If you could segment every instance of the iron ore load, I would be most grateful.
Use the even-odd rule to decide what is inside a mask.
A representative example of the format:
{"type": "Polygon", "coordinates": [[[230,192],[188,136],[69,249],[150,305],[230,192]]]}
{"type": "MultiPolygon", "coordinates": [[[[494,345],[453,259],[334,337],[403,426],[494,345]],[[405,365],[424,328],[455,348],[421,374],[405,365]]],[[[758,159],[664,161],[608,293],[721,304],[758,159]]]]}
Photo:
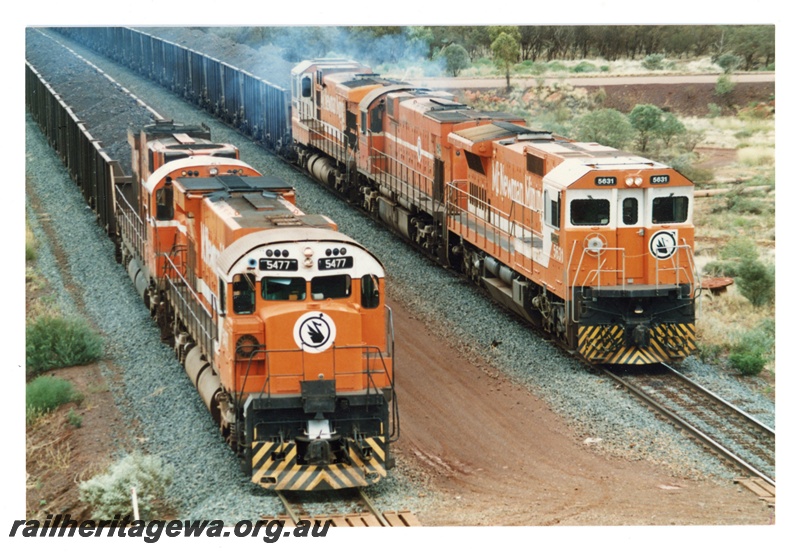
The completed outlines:
{"type": "Polygon", "coordinates": [[[700,291],[694,260],[693,183],[670,166],[595,143],[583,143],[525,127],[524,120],[511,114],[475,110],[454,100],[452,95],[381,77],[362,65],[348,60],[322,59],[302,62],[292,71],[292,135],[298,162],[316,179],[361,206],[444,265],[460,270],[485,288],[498,302],[547,332],[569,350],[596,364],[645,364],[680,360],[695,351],[695,301],[700,291]]]}
{"type": "Polygon", "coordinates": [[[255,484],[275,490],[320,490],[365,486],[379,481],[394,464],[389,446],[397,431],[394,392],[392,313],[385,304],[385,268],[369,251],[344,234],[326,216],[305,214],[294,204],[294,190],[278,178],[263,175],[241,160],[234,145],[212,143],[208,128],[160,121],[129,133],[134,174],[133,182],[116,189],[116,217],[122,259],[137,289],[162,329],[221,431],[255,484]]]}

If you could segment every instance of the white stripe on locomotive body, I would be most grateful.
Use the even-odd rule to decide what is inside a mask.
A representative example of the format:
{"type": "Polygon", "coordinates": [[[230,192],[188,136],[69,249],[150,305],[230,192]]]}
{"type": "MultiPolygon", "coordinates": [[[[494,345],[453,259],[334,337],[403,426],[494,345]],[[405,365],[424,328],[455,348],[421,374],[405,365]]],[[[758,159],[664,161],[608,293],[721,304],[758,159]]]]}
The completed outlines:
{"type": "Polygon", "coordinates": [[[418,144],[412,144],[404,140],[399,138],[392,133],[386,132],[385,135],[387,139],[393,141],[398,145],[404,147],[410,151],[414,156],[421,157],[431,160],[435,159],[434,155],[423,148],[418,148],[418,144]]]}
{"type": "Polygon", "coordinates": [[[510,218],[492,207],[489,219],[487,220],[486,210],[468,202],[467,211],[479,219],[510,235],[514,234],[512,241],[500,245],[513,254],[518,253],[545,267],[548,267],[552,256],[552,241],[550,232],[541,232],[528,228],[524,228],[518,224],[512,224],[510,218]],[[535,239],[539,239],[542,247],[535,247],[535,239]]]}
{"type": "MultiPolygon", "coordinates": [[[[148,178],[144,186],[148,193],[152,193],[156,185],[172,173],[186,169],[193,168],[205,168],[224,165],[247,169],[255,171],[250,165],[240,160],[231,158],[203,155],[198,156],[192,156],[171,161],[166,163],[154,171],[148,178]]],[[[182,177],[179,174],[173,178],[182,177]]]]}

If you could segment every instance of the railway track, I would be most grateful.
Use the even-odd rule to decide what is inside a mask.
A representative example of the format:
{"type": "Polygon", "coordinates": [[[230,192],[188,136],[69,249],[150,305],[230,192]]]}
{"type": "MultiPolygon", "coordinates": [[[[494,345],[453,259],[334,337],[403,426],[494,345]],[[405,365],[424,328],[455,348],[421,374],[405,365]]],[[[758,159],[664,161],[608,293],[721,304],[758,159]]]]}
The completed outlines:
{"type": "Polygon", "coordinates": [[[314,522],[318,521],[323,525],[330,523],[330,526],[339,527],[406,527],[421,526],[416,516],[411,512],[407,510],[380,512],[366,494],[360,487],[357,491],[357,501],[362,507],[357,511],[351,508],[351,512],[322,515],[308,514],[301,499],[298,495],[293,495],[291,499],[287,497],[287,493],[279,491],[277,495],[284,507],[285,514],[276,516],[265,516],[261,517],[271,519],[278,518],[296,525],[302,520],[314,522]]]}
{"type": "Polygon", "coordinates": [[[660,364],[641,369],[629,367],[625,369],[604,367],[605,373],[656,411],[667,418],[737,469],[743,475],[735,480],[755,493],[770,504],[774,504],[775,492],[775,434],[774,430],[712,392],[666,365],[660,364]]]}

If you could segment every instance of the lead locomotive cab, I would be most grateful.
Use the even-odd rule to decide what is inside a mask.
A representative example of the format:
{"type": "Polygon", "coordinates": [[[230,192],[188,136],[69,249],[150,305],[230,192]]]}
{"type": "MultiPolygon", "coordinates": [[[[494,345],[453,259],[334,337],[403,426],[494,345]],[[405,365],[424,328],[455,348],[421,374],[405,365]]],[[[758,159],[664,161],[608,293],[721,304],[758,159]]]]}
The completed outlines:
{"type": "Polygon", "coordinates": [[[575,334],[570,340],[587,360],[625,364],[678,360],[690,355],[694,348],[694,301],[699,290],[693,256],[694,230],[692,219],[693,184],[672,169],[639,158],[622,156],[606,160],[597,159],[585,179],[579,179],[574,186],[558,188],[560,172],[558,167],[544,178],[544,188],[562,201],[564,217],[560,223],[566,246],[572,244],[566,260],[572,275],[572,299],[568,315],[574,324],[575,334]]]}
{"type": "Polygon", "coordinates": [[[217,270],[224,273],[228,312],[221,324],[220,335],[227,338],[220,346],[221,372],[224,388],[230,390],[223,416],[234,421],[244,467],[255,484],[276,489],[333,489],[368,485],[382,478],[394,463],[388,448],[394,431],[393,344],[390,313],[384,303],[384,270],[380,263],[357,243],[329,229],[304,228],[259,233],[221,253],[217,270]]]}

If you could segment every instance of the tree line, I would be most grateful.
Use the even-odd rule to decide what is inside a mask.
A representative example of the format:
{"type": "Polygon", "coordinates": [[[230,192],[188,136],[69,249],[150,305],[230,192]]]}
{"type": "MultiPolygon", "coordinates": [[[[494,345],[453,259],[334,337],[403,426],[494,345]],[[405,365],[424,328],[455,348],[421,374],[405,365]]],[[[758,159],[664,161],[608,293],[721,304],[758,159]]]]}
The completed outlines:
{"type": "Polygon", "coordinates": [[[238,42],[269,43],[282,47],[286,58],[292,61],[336,53],[356,55],[372,63],[396,62],[405,59],[421,58],[431,60],[441,56],[446,49],[458,46],[470,60],[495,57],[497,48],[495,44],[501,35],[505,35],[503,49],[511,48],[517,61],[544,61],[601,58],[610,61],[641,58],[657,54],[675,58],[687,58],[709,56],[714,60],[723,55],[733,55],[743,59],[740,69],[748,71],[773,67],[775,60],[775,27],[771,25],[551,25],[515,26],[371,26],[259,27],[227,28],[226,33],[236,32],[238,42]]]}

